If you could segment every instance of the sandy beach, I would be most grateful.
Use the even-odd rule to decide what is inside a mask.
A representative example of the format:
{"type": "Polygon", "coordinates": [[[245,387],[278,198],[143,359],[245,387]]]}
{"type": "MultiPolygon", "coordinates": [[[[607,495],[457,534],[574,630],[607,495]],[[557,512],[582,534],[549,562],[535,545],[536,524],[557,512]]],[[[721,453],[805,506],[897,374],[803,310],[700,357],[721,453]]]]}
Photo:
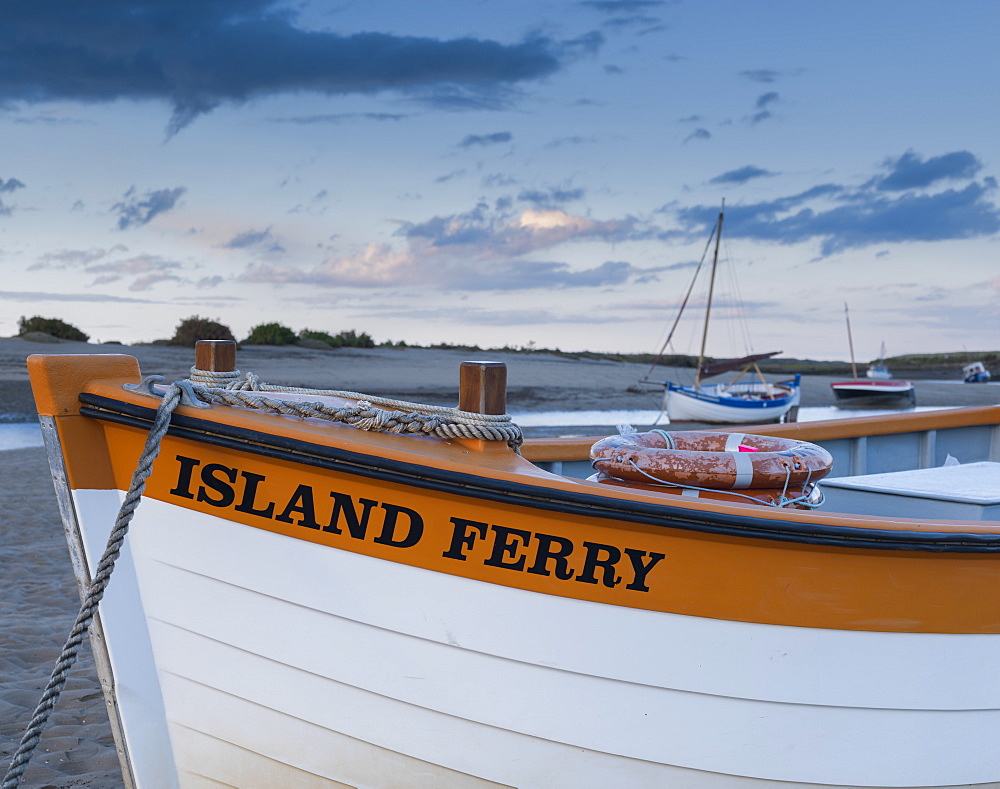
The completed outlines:
{"type": "MultiPolygon", "coordinates": [[[[478,357],[508,364],[508,412],[658,409],[661,389],[637,383],[648,372],[645,366],[608,361],[575,360],[546,354],[493,353],[473,355],[461,351],[395,348],[319,350],[247,346],[238,351],[238,367],[272,383],[355,391],[433,404],[456,405],[459,363],[478,357]]],[[[0,759],[5,771],[74,619],[79,601],[43,449],[0,451],[0,614],[0,759]]],[[[124,786],[89,646],[79,658],[22,784],[29,787],[124,786]]],[[[36,418],[24,363],[32,353],[124,353],[137,357],[144,374],[160,374],[171,380],[187,377],[193,360],[193,349],[158,346],[125,346],[72,343],[37,343],[16,339],[0,339],[0,421],[30,421],[36,418]]],[[[917,403],[922,406],[986,405],[1000,403],[1000,386],[916,380],[917,403]]],[[[803,379],[802,406],[833,405],[829,384],[833,378],[812,375],[803,379]]],[[[659,369],[655,375],[661,379],[670,373],[659,369]]]]}

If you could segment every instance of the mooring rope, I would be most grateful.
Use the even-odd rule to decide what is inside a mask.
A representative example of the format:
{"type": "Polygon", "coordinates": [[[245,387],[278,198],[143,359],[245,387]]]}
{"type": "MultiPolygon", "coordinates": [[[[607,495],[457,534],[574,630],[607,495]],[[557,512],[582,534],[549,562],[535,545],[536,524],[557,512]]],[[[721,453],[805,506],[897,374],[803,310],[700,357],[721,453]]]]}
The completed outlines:
{"type": "Polygon", "coordinates": [[[182,389],[175,384],[169,387],[163,397],[122,505],[95,574],[89,586],[73,627],[52,672],[48,683],[11,761],[0,789],[16,789],[41,738],[41,734],[66,682],[68,674],[78,655],[79,649],[96,613],[119,555],[132,518],[144,490],[174,410],[181,399],[182,389]]]}
{"type": "Polygon", "coordinates": [[[269,413],[342,422],[361,429],[384,432],[432,435],[443,438],[472,438],[493,441],[506,441],[516,452],[524,441],[521,430],[507,414],[495,415],[463,411],[450,407],[411,402],[349,391],[284,386],[264,383],[254,373],[247,373],[243,379],[239,371],[219,373],[192,367],[190,378],[196,395],[205,402],[248,408],[269,413]],[[337,407],[323,403],[267,396],[269,394],[296,394],[354,400],[357,404],[337,407]]]}

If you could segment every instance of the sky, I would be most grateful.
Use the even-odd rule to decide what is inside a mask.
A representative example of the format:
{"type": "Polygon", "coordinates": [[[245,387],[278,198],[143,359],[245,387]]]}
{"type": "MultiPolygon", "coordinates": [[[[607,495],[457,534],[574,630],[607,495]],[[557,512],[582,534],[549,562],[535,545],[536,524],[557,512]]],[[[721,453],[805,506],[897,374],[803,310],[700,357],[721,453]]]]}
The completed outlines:
{"type": "MultiPolygon", "coordinates": [[[[998,105],[1000,4],[986,0],[807,3],[791,0],[437,0],[433,4],[387,0],[272,2],[265,0],[16,0],[5,5],[0,51],[0,336],[14,335],[20,316],[60,317],[97,341],[146,342],[171,336],[180,320],[196,315],[223,322],[242,340],[256,324],[276,321],[296,330],[365,331],[378,342],[441,343],[638,353],[661,349],[725,202],[721,259],[737,291],[717,285],[707,351],[717,357],[778,350],[797,358],[848,360],[847,303],[858,362],[888,355],[1000,349],[1000,234],[998,105]]],[[[671,349],[697,354],[708,264],[704,265],[671,349]]]]}

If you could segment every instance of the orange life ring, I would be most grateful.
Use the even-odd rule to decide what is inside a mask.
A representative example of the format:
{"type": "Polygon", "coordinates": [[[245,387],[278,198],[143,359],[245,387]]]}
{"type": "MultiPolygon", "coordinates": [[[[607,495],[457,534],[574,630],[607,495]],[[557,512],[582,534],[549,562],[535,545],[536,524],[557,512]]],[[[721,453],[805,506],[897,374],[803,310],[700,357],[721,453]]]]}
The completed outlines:
{"type": "Polygon", "coordinates": [[[814,444],[797,440],[731,432],[686,431],[672,432],[654,430],[648,432],[613,436],[598,441],[591,447],[590,458],[595,469],[622,480],[638,482],[656,482],[722,490],[798,488],[825,477],[832,468],[832,456],[824,449],[814,444]]]}
{"type": "Polygon", "coordinates": [[[678,497],[754,506],[782,507],[792,509],[814,509],[822,503],[823,497],[818,486],[812,484],[801,487],[758,489],[743,489],[739,491],[711,489],[711,490],[656,484],[649,480],[644,483],[625,481],[600,472],[587,477],[587,481],[600,483],[604,485],[650,491],[678,497]]]}

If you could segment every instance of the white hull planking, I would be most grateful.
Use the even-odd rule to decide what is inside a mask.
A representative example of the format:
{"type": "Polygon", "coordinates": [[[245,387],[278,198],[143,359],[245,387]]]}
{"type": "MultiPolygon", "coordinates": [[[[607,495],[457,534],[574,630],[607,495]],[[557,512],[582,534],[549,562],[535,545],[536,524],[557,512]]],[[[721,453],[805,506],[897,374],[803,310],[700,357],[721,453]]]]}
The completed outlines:
{"type": "MultiPolygon", "coordinates": [[[[180,787],[225,784],[240,786],[528,787],[736,787],[783,786],[1000,786],[1000,758],[994,735],[1000,728],[1000,688],[982,679],[1000,659],[1000,636],[871,633],[761,625],[665,614],[538,594],[446,575],[312,544],[149,500],[142,500],[102,609],[125,730],[139,788],[178,786],[164,766],[175,763],[180,787]],[[134,568],[142,598],[125,582],[134,568]]],[[[92,564],[102,547],[121,496],[117,491],[79,491],[74,495],[92,564]]]]}
{"type": "Polygon", "coordinates": [[[730,406],[696,398],[675,390],[668,390],[665,394],[665,406],[669,420],[673,422],[685,422],[689,421],[734,424],[755,424],[778,421],[798,402],[796,397],[783,404],[756,408],[730,406]]]}

